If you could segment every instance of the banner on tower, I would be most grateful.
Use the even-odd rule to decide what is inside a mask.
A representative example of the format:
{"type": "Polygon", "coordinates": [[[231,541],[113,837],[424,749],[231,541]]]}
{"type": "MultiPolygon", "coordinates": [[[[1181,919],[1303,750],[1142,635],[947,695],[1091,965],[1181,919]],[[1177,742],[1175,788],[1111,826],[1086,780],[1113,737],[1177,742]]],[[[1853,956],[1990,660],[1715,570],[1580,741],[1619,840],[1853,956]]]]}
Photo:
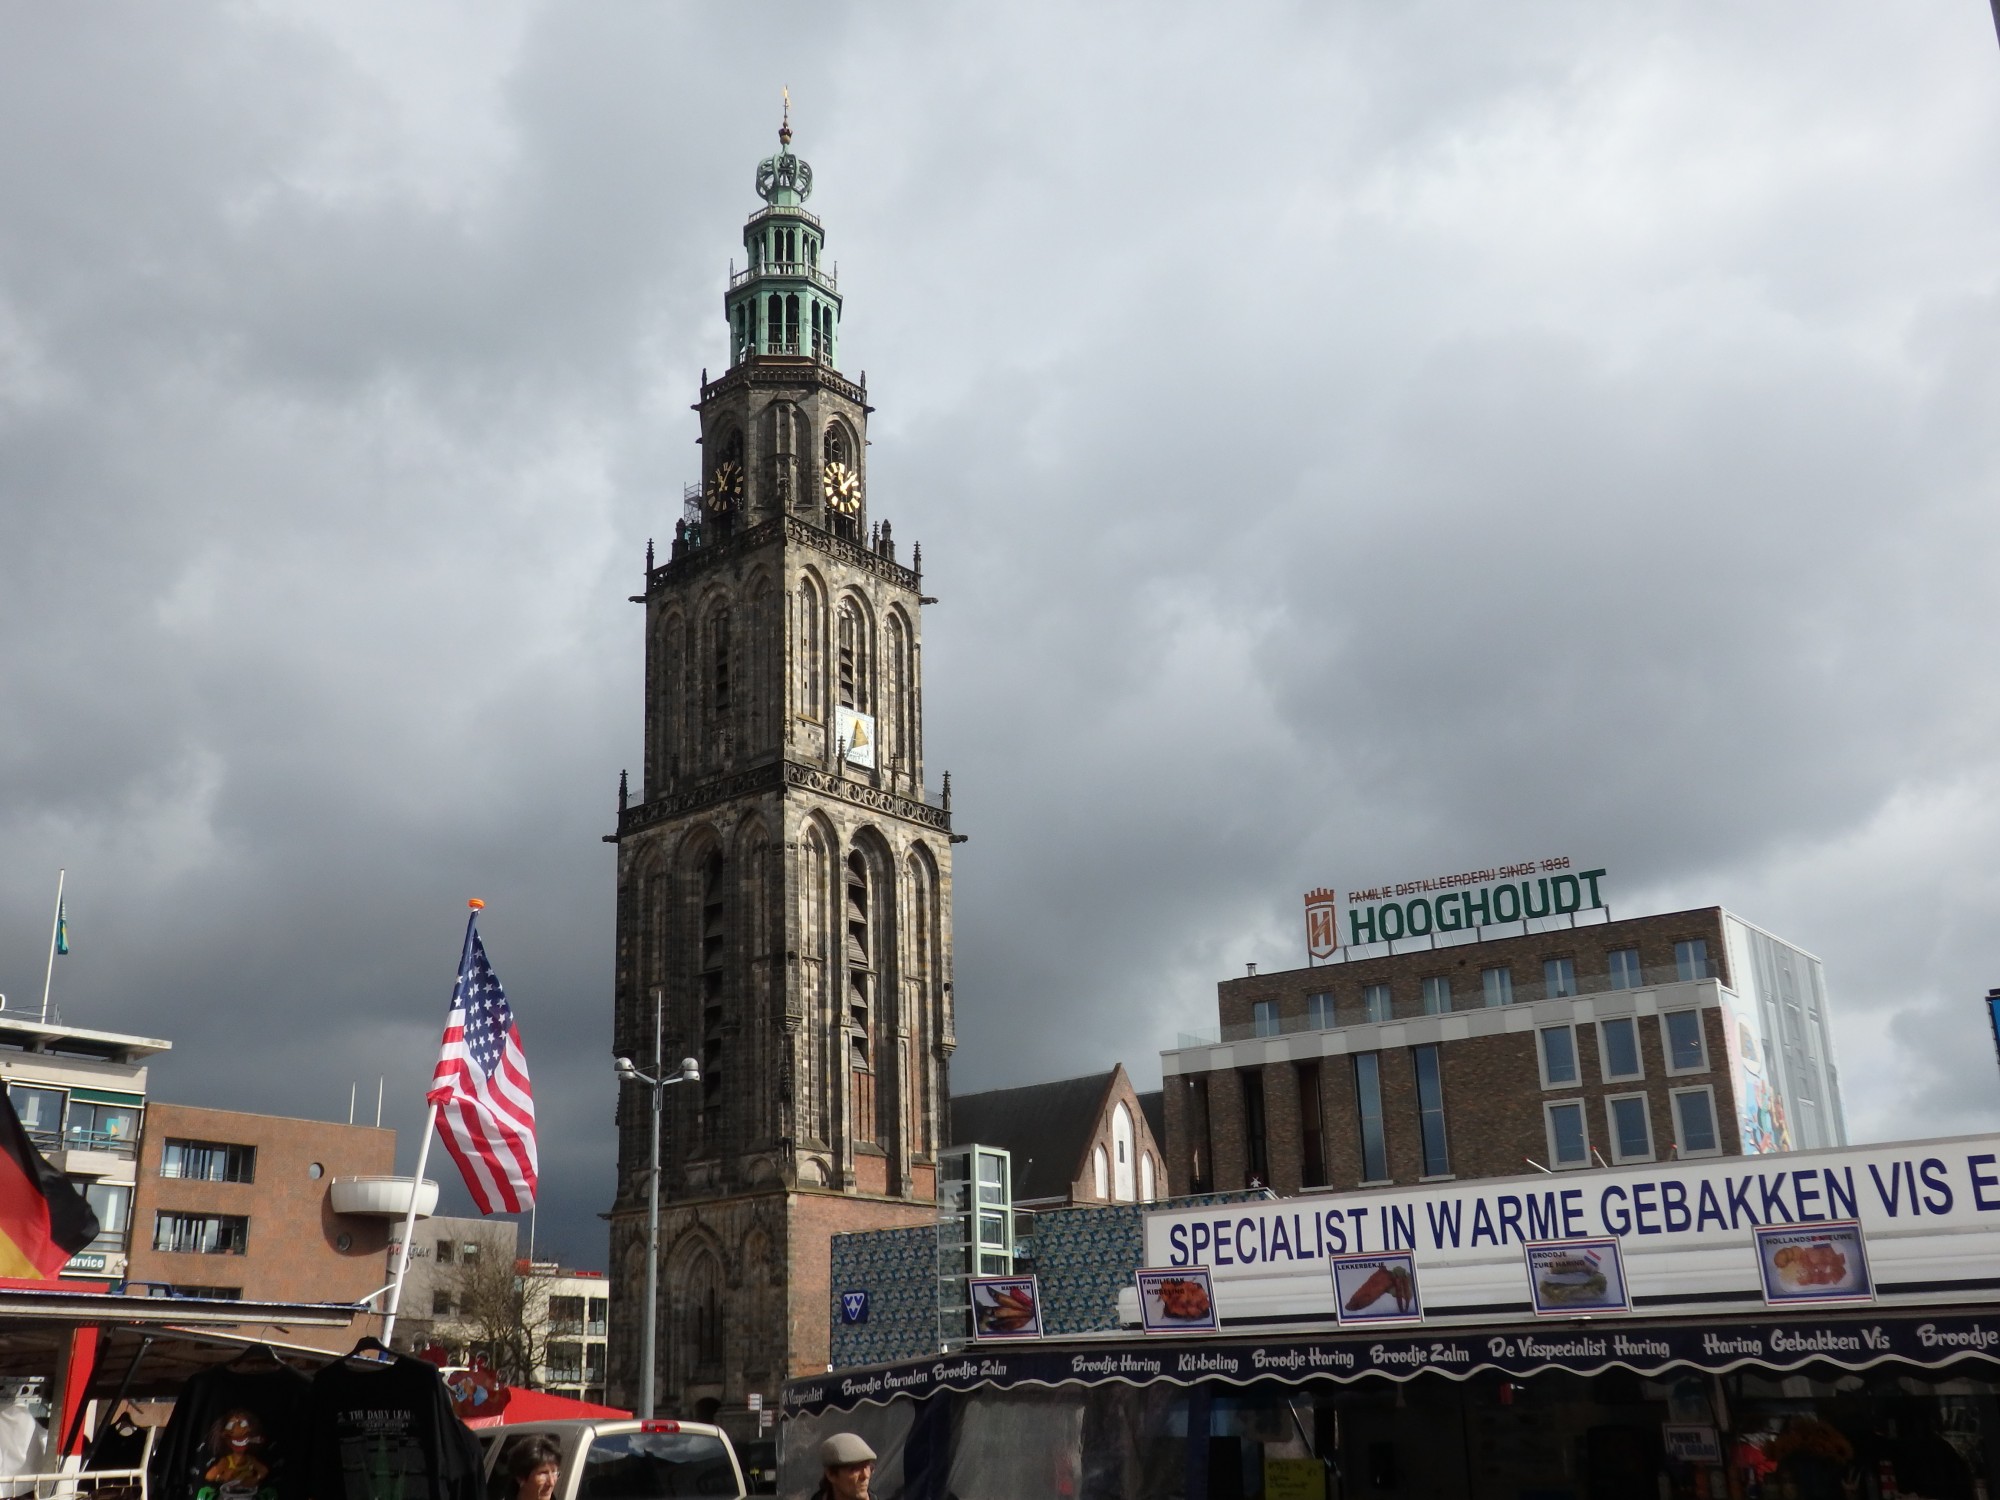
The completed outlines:
{"type": "Polygon", "coordinates": [[[836,731],[843,748],[842,753],[847,763],[874,770],[877,764],[875,744],[876,722],[875,717],[843,706],[836,710],[836,731]]]}

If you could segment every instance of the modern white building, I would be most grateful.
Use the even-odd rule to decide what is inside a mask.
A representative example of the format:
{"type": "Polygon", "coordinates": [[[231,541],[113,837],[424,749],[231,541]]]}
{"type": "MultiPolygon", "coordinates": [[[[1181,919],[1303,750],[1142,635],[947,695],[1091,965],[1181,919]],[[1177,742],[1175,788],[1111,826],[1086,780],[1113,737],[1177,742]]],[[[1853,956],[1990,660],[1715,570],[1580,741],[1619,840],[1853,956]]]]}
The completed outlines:
{"type": "Polygon", "coordinates": [[[33,1144],[58,1168],[81,1182],[102,1226],[98,1239],[71,1258],[64,1276],[118,1280],[126,1276],[134,1183],[147,1097],[148,1059],[172,1048],[168,1040],[49,1023],[0,1011],[0,1072],[10,1100],[33,1144]]]}

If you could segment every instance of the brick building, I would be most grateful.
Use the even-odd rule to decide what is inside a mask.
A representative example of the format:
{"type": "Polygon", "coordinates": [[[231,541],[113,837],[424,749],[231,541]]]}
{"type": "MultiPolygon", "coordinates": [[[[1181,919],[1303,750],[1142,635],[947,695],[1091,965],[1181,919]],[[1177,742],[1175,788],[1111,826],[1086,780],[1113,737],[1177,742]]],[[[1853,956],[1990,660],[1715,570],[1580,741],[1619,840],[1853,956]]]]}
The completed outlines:
{"type": "MultiPolygon", "coordinates": [[[[162,1294],[292,1302],[356,1302],[381,1289],[392,1220],[383,1214],[340,1213],[334,1207],[335,1181],[384,1176],[394,1171],[395,1134],[387,1129],[155,1102],[147,1110],[141,1143],[127,1279],[162,1294]]],[[[379,1319],[366,1317],[321,1337],[303,1328],[288,1337],[345,1348],[362,1332],[379,1332],[379,1319]]]]}
{"type": "Polygon", "coordinates": [[[1346,950],[1346,961],[1224,981],[1219,987],[1220,1033],[1163,1053],[1165,1144],[1173,1193],[1236,1189],[1257,1183],[1287,1194],[1667,1159],[1845,1145],[1820,961],[1717,907],[1661,915],[1490,935],[1490,926],[1445,943],[1430,938],[1402,953],[1386,942],[1346,950]]]}
{"type": "Polygon", "coordinates": [[[646,640],[643,784],[621,794],[618,827],[614,1049],[648,1070],[696,1058],[701,1082],[664,1089],[657,1368],[639,1370],[653,1094],[629,1083],[618,1101],[618,1184],[611,1212],[610,1399],[637,1407],[642,1381],[655,1384],[663,1413],[720,1418],[749,1433],[748,1396],[774,1401],[786,1377],[826,1366],[829,1235],[835,1232],[931,1223],[952,1037],[949,798],[926,789],[923,761],[919,567],[900,563],[888,520],[871,520],[865,388],[836,369],[843,306],[817,217],[802,207],[813,181],[786,128],[756,177],[763,205],[743,228],[748,263],[724,294],[731,364],[698,393],[701,483],[687,491],[668,558],[648,564],[643,594],[646,640]]]}

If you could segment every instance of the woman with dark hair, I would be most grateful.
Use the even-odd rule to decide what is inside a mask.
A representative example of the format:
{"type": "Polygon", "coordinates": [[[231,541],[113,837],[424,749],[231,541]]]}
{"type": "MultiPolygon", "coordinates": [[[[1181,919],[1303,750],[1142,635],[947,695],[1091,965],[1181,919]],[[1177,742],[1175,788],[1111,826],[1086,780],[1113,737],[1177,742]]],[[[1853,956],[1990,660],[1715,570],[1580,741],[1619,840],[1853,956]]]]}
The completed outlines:
{"type": "Polygon", "coordinates": [[[561,1465],[561,1448],[552,1437],[536,1434],[522,1437],[510,1445],[505,1470],[513,1486],[511,1500],[553,1500],[561,1465]]]}

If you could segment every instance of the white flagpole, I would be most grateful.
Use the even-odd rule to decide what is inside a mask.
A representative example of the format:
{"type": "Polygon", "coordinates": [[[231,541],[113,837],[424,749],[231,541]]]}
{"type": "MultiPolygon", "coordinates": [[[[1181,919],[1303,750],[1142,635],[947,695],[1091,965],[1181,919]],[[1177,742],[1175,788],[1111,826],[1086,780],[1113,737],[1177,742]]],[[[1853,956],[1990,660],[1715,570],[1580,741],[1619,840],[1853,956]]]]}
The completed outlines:
{"type": "Polygon", "coordinates": [[[384,1320],[382,1344],[390,1346],[399,1309],[402,1292],[411,1255],[418,1200],[423,1185],[428,1155],[438,1113],[438,1105],[432,1102],[428,1108],[407,1211],[402,1231],[401,1247],[396,1271],[390,1290],[389,1300],[384,1320]]]}
{"type": "Polygon", "coordinates": [[[45,980],[45,986],[40,1019],[45,1025],[48,1019],[54,959],[61,926],[63,893],[66,870],[59,869],[57,903],[52,923],[45,980]]]}
{"type": "MultiPolygon", "coordinates": [[[[434,1100],[429,1103],[402,1234],[401,1249],[385,1315],[381,1342],[386,1346],[390,1345],[399,1310],[402,1292],[411,1256],[417,1206],[439,1110],[438,1104],[434,1100]]],[[[470,909],[459,969],[453,992],[454,1004],[460,1000],[469,965],[478,912],[485,906],[482,900],[474,898],[467,902],[470,909]]]]}

